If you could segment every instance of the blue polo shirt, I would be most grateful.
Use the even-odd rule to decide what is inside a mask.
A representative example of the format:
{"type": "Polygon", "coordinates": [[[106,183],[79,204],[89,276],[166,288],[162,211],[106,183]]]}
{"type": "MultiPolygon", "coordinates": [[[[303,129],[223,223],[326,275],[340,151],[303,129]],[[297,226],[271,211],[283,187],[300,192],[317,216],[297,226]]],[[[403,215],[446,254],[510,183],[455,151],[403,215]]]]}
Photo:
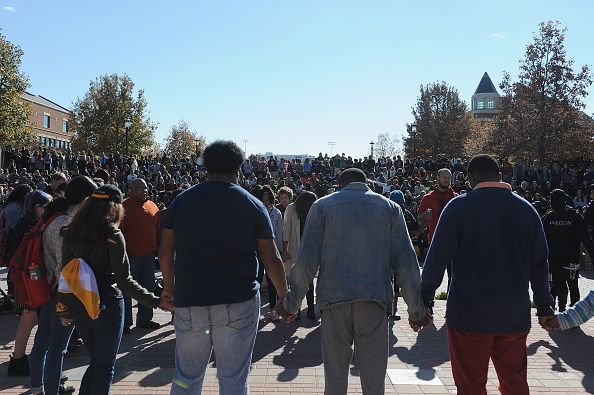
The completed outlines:
{"type": "Polygon", "coordinates": [[[529,290],[531,285],[538,315],[552,315],[553,301],[549,291],[548,275],[547,244],[540,216],[528,202],[507,188],[502,187],[504,183],[489,183],[492,187],[479,188],[451,200],[442,212],[423,268],[422,279],[422,297],[428,305],[442,281],[446,265],[451,261],[452,269],[452,278],[447,302],[446,317],[447,324],[461,331],[484,333],[506,333],[528,331],[531,324],[531,308],[529,290]]]}
{"type": "Polygon", "coordinates": [[[267,212],[263,204],[238,185],[219,181],[208,181],[193,187],[179,195],[165,212],[162,224],[163,228],[172,229],[174,233],[175,249],[174,271],[175,275],[174,305],[180,307],[201,306],[237,303],[251,299],[259,289],[257,278],[259,263],[257,257],[257,239],[273,239],[272,226],[267,212]]]}

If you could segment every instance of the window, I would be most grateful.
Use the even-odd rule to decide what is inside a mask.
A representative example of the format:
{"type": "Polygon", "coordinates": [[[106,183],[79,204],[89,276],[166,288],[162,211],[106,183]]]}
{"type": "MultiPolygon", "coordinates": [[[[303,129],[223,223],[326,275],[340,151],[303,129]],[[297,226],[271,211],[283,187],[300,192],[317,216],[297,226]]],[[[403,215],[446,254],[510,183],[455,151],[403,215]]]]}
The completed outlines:
{"type": "Polygon", "coordinates": [[[50,115],[46,113],[44,113],[44,117],[43,124],[44,128],[49,129],[50,127],[50,115]]]}
{"type": "Polygon", "coordinates": [[[487,109],[493,109],[495,108],[494,101],[495,100],[491,99],[487,101],[486,106],[487,109]]]}
{"type": "Polygon", "coordinates": [[[47,137],[43,137],[43,145],[46,146],[48,144],[47,139],[47,137]]]}
{"type": "Polygon", "coordinates": [[[68,133],[69,123],[68,125],[68,120],[63,120],[63,133],[68,133]]]}
{"type": "Polygon", "coordinates": [[[39,144],[42,145],[43,143],[43,137],[41,136],[39,136],[39,144]]]}
{"type": "Polygon", "coordinates": [[[484,101],[480,100],[477,100],[476,110],[477,109],[484,109],[484,101]]]}

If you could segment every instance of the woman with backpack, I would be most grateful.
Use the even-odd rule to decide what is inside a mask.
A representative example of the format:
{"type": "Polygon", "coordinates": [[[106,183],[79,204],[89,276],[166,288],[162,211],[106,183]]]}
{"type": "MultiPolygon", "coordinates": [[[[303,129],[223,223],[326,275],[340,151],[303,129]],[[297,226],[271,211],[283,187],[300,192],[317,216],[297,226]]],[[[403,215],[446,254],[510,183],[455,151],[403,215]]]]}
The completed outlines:
{"type": "MultiPolygon", "coordinates": [[[[63,233],[64,241],[62,252],[63,271],[70,261],[77,258],[82,258],[92,270],[98,287],[101,310],[96,319],[90,319],[83,308],[78,316],[67,317],[73,318],[87,348],[91,361],[81,381],[80,394],[108,394],[113,377],[116,358],[122,337],[124,322],[124,306],[123,293],[152,308],[161,307],[170,310],[169,303],[160,303],[160,298],[143,288],[131,277],[124,237],[118,228],[124,213],[122,202],[122,195],[119,189],[111,185],[104,185],[98,189],[87,199],[81,205],[63,233]]],[[[67,320],[63,318],[63,324],[68,324],[67,320]]]]}
{"type": "MultiPolygon", "coordinates": [[[[27,356],[25,353],[26,346],[33,328],[37,323],[37,314],[36,309],[24,304],[20,321],[15,336],[15,342],[13,354],[10,358],[8,369],[8,375],[17,376],[29,376],[29,368],[27,356]]],[[[52,199],[50,195],[40,191],[33,191],[27,195],[23,210],[23,214],[17,223],[15,227],[9,243],[10,256],[14,255],[26,233],[32,230],[36,223],[41,219],[45,205],[52,199]]],[[[8,275],[10,279],[14,272],[8,275]]]]}
{"type": "MultiPolygon", "coordinates": [[[[0,267],[7,266],[16,248],[12,246],[12,237],[16,226],[22,215],[24,203],[28,195],[32,192],[32,188],[28,185],[18,185],[11,191],[2,207],[0,211],[0,267]]],[[[10,294],[12,291],[12,286],[10,282],[8,282],[8,289],[10,294]]]]}
{"type": "Polygon", "coordinates": [[[67,184],[64,195],[57,198],[48,204],[43,215],[44,222],[54,218],[47,226],[43,233],[43,254],[48,284],[53,287],[52,294],[52,300],[41,307],[38,316],[38,327],[33,347],[29,356],[29,361],[31,377],[31,393],[49,395],[64,394],[74,392],[75,388],[61,383],[63,360],[70,338],[74,329],[74,325],[64,327],[55,309],[55,304],[56,281],[60,274],[62,263],[62,249],[63,239],[61,233],[61,229],[69,224],[77,208],[96,189],[96,185],[89,177],[79,176],[74,178],[67,184]]]}

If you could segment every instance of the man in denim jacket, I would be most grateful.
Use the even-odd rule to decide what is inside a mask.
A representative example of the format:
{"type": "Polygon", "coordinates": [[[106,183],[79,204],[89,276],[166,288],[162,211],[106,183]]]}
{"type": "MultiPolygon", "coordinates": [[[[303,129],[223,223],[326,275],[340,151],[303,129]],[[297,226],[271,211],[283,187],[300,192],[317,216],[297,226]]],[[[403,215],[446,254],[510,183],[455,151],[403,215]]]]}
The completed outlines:
{"type": "Polygon", "coordinates": [[[297,312],[312,280],[318,271],[317,298],[322,315],[322,348],[326,385],[325,394],[345,394],[347,390],[349,367],[353,351],[352,347],[354,341],[363,393],[383,394],[388,352],[388,330],[387,311],[391,306],[394,296],[391,281],[394,272],[408,307],[409,318],[415,330],[429,323],[431,319],[420,297],[420,274],[416,257],[401,210],[397,204],[370,190],[366,184],[366,176],[361,170],[352,168],[343,172],[339,178],[340,190],[315,202],[308,216],[298,253],[290,277],[290,289],[282,305],[276,306],[282,316],[297,312]]]}

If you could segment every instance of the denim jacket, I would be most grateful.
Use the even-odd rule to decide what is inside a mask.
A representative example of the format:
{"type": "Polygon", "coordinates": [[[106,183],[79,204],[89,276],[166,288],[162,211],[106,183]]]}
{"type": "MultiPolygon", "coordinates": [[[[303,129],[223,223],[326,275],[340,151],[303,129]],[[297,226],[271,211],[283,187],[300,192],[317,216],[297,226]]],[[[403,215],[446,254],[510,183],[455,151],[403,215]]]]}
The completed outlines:
{"type": "Polygon", "coordinates": [[[349,184],[340,190],[315,202],[308,214],[298,253],[290,275],[290,288],[283,305],[290,313],[298,310],[311,282],[318,271],[317,294],[318,304],[321,310],[333,304],[360,300],[375,301],[387,308],[392,305],[394,296],[391,281],[393,272],[407,306],[410,320],[422,320],[427,312],[420,295],[420,272],[416,256],[406,226],[402,212],[397,204],[370,190],[364,183],[355,182],[349,184]]]}

